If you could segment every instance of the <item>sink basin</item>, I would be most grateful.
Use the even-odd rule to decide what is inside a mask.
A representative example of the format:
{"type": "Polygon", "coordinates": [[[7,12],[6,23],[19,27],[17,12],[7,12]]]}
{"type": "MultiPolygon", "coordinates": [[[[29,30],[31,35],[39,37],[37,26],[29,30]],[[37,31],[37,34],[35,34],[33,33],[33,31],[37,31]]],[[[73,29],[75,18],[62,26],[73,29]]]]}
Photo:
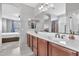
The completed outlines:
{"type": "Polygon", "coordinates": [[[50,36],[45,34],[46,33],[38,33],[39,35],[43,37],[48,39],[48,40],[57,42],[62,44],[66,44],[67,43],[67,39],[58,38],[54,38],[56,37],[51,35],[50,36]]]}
{"type": "Polygon", "coordinates": [[[59,43],[64,44],[66,44],[66,41],[59,41],[59,43]]]}
{"type": "Polygon", "coordinates": [[[54,41],[58,43],[63,44],[65,45],[67,42],[67,40],[66,39],[54,38],[56,39],[51,39],[54,41]]]}
{"type": "Polygon", "coordinates": [[[51,39],[48,40],[53,40],[54,41],[62,44],[66,44],[68,40],[66,39],[57,38],[53,37],[47,37],[51,39]]]}

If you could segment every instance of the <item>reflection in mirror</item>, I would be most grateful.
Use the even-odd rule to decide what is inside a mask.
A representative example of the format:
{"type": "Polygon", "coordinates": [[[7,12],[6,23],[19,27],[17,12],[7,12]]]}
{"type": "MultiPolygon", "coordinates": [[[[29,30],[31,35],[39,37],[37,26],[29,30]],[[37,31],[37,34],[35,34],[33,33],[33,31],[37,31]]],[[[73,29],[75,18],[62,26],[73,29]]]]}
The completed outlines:
{"type": "Polygon", "coordinates": [[[67,31],[66,17],[66,8],[64,7],[66,7],[65,3],[60,3],[62,4],[58,3],[60,4],[56,3],[53,3],[54,7],[53,5],[53,8],[49,8],[46,12],[46,13],[50,14],[50,20],[49,18],[50,22],[49,20],[50,23],[48,27],[50,28],[50,32],[59,33],[66,33],[67,31]],[[60,8],[59,9],[59,7],[60,7],[60,8]],[[50,26],[50,24],[51,24],[51,25],[50,26]]]}
{"type": "Polygon", "coordinates": [[[79,34],[79,3],[67,3],[66,6],[67,19],[68,22],[69,20],[69,27],[72,33],[73,32],[75,34],[79,34]]]}
{"type": "Polygon", "coordinates": [[[68,32],[67,29],[68,25],[67,24],[66,16],[64,15],[58,17],[58,21],[59,33],[67,33],[68,32]]]}
{"type": "Polygon", "coordinates": [[[50,14],[46,14],[48,13],[44,14],[44,19],[43,17],[44,21],[43,27],[44,31],[49,32],[50,32],[50,24],[51,26],[50,22],[51,24],[50,20],[50,16],[51,18],[50,14]]]}
{"type": "Polygon", "coordinates": [[[56,16],[52,16],[54,17],[51,17],[51,31],[54,32],[58,32],[56,33],[60,32],[58,30],[58,18],[56,16]]]}
{"type": "Polygon", "coordinates": [[[51,23],[50,19],[50,15],[46,13],[41,13],[36,16],[34,17],[36,18],[31,18],[31,20],[29,20],[28,25],[29,25],[29,29],[34,29],[35,30],[48,32],[50,31],[49,28],[50,30],[49,26],[50,28],[50,21],[51,23]],[[35,24],[34,25],[34,28],[32,28],[31,23],[35,24]]]}
{"type": "Polygon", "coordinates": [[[67,26],[66,22],[67,24],[66,17],[65,15],[61,15],[59,16],[53,16],[51,19],[52,24],[51,22],[52,25],[51,28],[52,26],[51,30],[52,29],[51,31],[57,33],[67,33],[67,26]]]}
{"type": "Polygon", "coordinates": [[[29,20],[28,25],[30,30],[31,29],[36,29],[37,24],[39,21],[34,19],[30,19],[32,20],[29,20]]]}

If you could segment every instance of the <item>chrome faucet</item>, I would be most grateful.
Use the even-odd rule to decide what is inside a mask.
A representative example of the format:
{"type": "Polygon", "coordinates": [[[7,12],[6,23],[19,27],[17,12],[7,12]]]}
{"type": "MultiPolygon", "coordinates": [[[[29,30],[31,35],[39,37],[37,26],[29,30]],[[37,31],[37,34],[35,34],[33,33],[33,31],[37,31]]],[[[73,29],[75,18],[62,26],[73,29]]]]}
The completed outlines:
{"type": "Polygon", "coordinates": [[[38,33],[36,29],[35,30],[36,35],[38,33]]]}
{"type": "Polygon", "coordinates": [[[56,38],[60,38],[60,34],[58,33],[56,34],[55,35],[56,38]]]}
{"type": "Polygon", "coordinates": [[[62,40],[65,36],[66,35],[61,35],[62,40]]]}

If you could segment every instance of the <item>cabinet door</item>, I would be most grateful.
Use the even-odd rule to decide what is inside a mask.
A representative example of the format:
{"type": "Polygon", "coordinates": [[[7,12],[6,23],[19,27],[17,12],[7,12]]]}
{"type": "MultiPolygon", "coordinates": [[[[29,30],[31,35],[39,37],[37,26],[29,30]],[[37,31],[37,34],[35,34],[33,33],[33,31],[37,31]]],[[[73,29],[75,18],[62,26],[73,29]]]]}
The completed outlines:
{"type": "Polygon", "coordinates": [[[38,55],[37,50],[37,49],[33,47],[33,52],[36,57],[38,55]]]}
{"type": "Polygon", "coordinates": [[[37,54],[37,37],[33,36],[33,51],[36,56],[37,54]]]}
{"type": "Polygon", "coordinates": [[[49,46],[53,48],[50,48],[51,52],[50,55],[55,56],[76,56],[77,52],[67,48],[54,44],[52,44],[49,46]]]}
{"type": "Polygon", "coordinates": [[[37,48],[37,37],[33,36],[33,47],[36,48],[37,48]]]}
{"type": "Polygon", "coordinates": [[[38,38],[38,56],[47,56],[47,41],[46,41],[42,39],[38,38]]]}
{"type": "Polygon", "coordinates": [[[33,44],[32,34],[31,36],[30,34],[30,48],[33,49],[32,47],[33,47],[32,43],[33,44]]]}
{"type": "Polygon", "coordinates": [[[77,54],[79,57],[79,52],[77,54]]]}
{"type": "Polygon", "coordinates": [[[52,56],[52,44],[49,43],[48,46],[48,55],[51,56],[52,56]]]}
{"type": "Polygon", "coordinates": [[[30,46],[30,36],[31,35],[27,34],[27,45],[30,46]]]}

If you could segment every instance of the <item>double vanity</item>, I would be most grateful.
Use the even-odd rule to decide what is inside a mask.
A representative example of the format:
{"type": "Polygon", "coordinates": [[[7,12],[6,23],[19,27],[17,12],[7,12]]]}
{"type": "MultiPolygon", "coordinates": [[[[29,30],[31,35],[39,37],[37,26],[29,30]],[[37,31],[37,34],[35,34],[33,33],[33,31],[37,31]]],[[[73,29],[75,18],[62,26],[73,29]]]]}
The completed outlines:
{"type": "Polygon", "coordinates": [[[61,38],[56,38],[55,35],[57,33],[53,33],[41,32],[36,33],[32,31],[28,32],[27,33],[27,45],[29,46],[36,56],[78,56],[79,54],[79,40],[75,39],[76,40],[72,40],[64,38],[63,39],[61,38]]]}

